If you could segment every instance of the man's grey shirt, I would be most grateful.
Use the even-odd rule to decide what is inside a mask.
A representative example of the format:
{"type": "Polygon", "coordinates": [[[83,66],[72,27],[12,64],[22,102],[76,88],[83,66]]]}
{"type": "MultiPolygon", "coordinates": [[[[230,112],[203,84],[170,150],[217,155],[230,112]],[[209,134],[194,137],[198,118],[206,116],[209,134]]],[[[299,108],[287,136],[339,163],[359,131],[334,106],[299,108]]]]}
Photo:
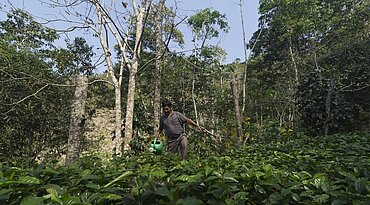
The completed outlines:
{"type": "Polygon", "coordinates": [[[170,139],[174,139],[178,138],[181,134],[185,132],[184,127],[183,125],[186,123],[188,118],[183,114],[176,111],[174,111],[168,116],[162,115],[160,119],[160,125],[159,130],[163,130],[164,128],[166,136],[170,139]]]}

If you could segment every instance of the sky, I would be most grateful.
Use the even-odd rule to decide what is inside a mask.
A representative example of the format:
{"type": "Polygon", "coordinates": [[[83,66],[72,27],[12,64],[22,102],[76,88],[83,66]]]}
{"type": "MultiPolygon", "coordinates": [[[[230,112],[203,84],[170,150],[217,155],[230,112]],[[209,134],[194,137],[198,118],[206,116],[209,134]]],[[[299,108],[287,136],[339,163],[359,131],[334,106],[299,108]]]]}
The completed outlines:
{"type": "MultiPolygon", "coordinates": [[[[200,10],[207,8],[211,8],[218,11],[222,14],[225,14],[229,24],[230,28],[229,32],[221,37],[219,46],[221,46],[228,54],[224,63],[229,63],[234,62],[236,58],[244,59],[243,37],[241,21],[240,9],[239,4],[240,0],[178,0],[178,7],[180,8],[179,13],[185,12],[183,14],[191,15],[195,14],[195,11],[200,10]]],[[[243,0],[243,6],[244,28],[246,36],[246,42],[248,43],[253,34],[258,28],[258,19],[259,17],[258,12],[259,0],[243,0]]],[[[185,47],[190,47],[193,45],[190,43],[185,47]]],[[[192,37],[189,34],[188,37],[192,37]]]]}
{"type": "MultiPolygon", "coordinates": [[[[206,8],[219,11],[221,14],[225,14],[230,28],[229,32],[227,34],[223,34],[219,39],[212,41],[212,43],[219,43],[219,46],[225,50],[227,54],[226,58],[223,64],[227,64],[235,61],[236,58],[244,59],[243,37],[239,4],[240,0],[176,0],[179,16],[190,16],[195,14],[195,12],[206,8]]],[[[18,8],[24,9],[30,12],[33,16],[47,18],[51,16],[50,9],[46,8],[45,5],[41,4],[39,0],[0,0],[0,10],[9,9],[9,1],[18,8]]],[[[248,42],[252,35],[258,28],[258,7],[259,3],[258,0],[244,0],[243,5],[244,27],[246,35],[246,42],[248,42]]],[[[184,50],[188,50],[193,48],[193,44],[191,43],[192,35],[188,27],[183,24],[178,27],[183,33],[185,37],[185,45],[184,50]]],[[[91,39],[94,37],[88,36],[83,36],[90,42],[94,41],[98,43],[97,39],[91,39]]],[[[0,20],[5,20],[5,16],[3,12],[0,12],[0,20]]],[[[167,5],[174,4],[175,0],[171,0],[167,0],[167,5]]],[[[181,50],[177,49],[175,50],[179,51],[181,50]]]]}

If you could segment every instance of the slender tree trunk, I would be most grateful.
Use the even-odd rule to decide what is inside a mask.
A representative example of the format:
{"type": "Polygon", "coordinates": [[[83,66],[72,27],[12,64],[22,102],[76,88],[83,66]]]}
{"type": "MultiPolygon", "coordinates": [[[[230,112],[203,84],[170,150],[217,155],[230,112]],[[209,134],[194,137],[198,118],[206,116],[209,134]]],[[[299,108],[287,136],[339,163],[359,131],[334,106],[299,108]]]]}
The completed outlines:
{"type": "Polygon", "coordinates": [[[136,81],[136,76],[138,64],[137,60],[136,59],[132,66],[131,70],[130,68],[129,81],[127,99],[126,113],[125,124],[124,149],[124,150],[128,150],[130,149],[129,145],[132,139],[133,133],[133,127],[134,109],[136,81]]]}
{"type": "Polygon", "coordinates": [[[239,140],[240,143],[243,143],[243,138],[244,138],[243,134],[241,117],[239,104],[239,100],[237,88],[237,81],[234,73],[232,73],[232,78],[230,84],[231,84],[231,88],[234,104],[234,110],[236,123],[237,129],[237,136],[239,140]]]}
{"type": "MultiPolygon", "coordinates": [[[[95,4],[97,10],[98,20],[98,33],[99,39],[103,49],[105,55],[105,59],[107,64],[107,68],[108,74],[114,86],[115,94],[115,129],[114,144],[115,148],[114,153],[116,155],[120,155],[122,150],[122,141],[123,141],[121,133],[121,123],[122,119],[121,112],[121,90],[122,74],[123,66],[121,66],[118,78],[116,78],[114,71],[114,66],[111,59],[111,53],[109,50],[108,43],[105,38],[103,31],[103,19],[107,18],[103,15],[104,11],[103,13],[100,3],[101,2],[96,1],[95,4]]],[[[120,54],[123,55],[125,54],[120,54]]]]}
{"type": "MultiPolygon", "coordinates": [[[[292,46],[290,44],[289,46],[289,50],[291,58],[293,63],[295,76],[295,83],[294,87],[297,88],[299,84],[299,73],[297,64],[293,54],[292,46]]],[[[292,112],[293,117],[292,115],[293,122],[290,124],[294,124],[294,120],[296,119],[296,114],[298,113],[294,112],[297,110],[296,107],[298,105],[294,104],[292,106],[293,114],[292,112]]]]}
{"type": "Polygon", "coordinates": [[[87,96],[87,90],[88,86],[87,81],[87,77],[82,75],[78,75],[75,80],[76,88],[74,96],[74,100],[72,106],[71,114],[69,131],[68,146],[68,150],[65,163],[68,164],[73,164],[79,158],[82,147],[82,140],[84,124],[84,117],[85,107],[87,96]]]}
{"type": "MultiPolygon", "coordinates": [[[[196,104],[195,93],[195,88],[196,76],[196,72],[195,67],[197,64],[198,51],[197,46],[197,35],[195,35],[194,40],[195,57],[195,61],[194,64],[195,65],[192,70],[193,72],[192,88],[192,92],[191,90],[193,104],[195,115],[195,120],[197,124],[199,123],[198,118],[197,108],[196,104]]],[[[204,45],[204,40],[203,43],[204,45]]]]}
{"type": "Polygon", "coordinates": [[[198,115],[196,102],[195,95],[195,84],[196,78],[195,67],[193,70],[193,74],[192,89],[192,99],[194,108],[195,116],[195,120],[197,124],[199,124],[198,115]]]}
{"type": "Polygon", "coordinates": [[[127,101],[125,124],[124,150],[130,150],[130,143],[132,139],[133,133],[133,124],[134,112],[135,94],[136,80],[136,76],[138,68],[138,61],[140,56],[141,46],[141,40],[144,27],[144,18],[146,14],[146,1],[143,1],[140,8],[135,7],[136,25],[135,41],[135,45],[134,49],[132,62],[129,67],[129,76],[127,101]]]}
{"type": "Polygon", "coordinates": [[[239,5],[240,11],[241,23],[243,38],[243,46],[244,56],[245,68],[243,74],[242,92],[243,96],[242,103],[242,115],[243,115],[245,110],[246,104],[246,91],[247,73],[247,60],[248,62],[247,47],[246,36],[244,23],[243,6],[243,0],[240,0],[239,5]]]}
{"type": "Polygon", "coordinates": [[[123,141],[121,132],[122,128],[122,118],[121,95],[121,86],[117,87],[115,85],[115,122],[114,141],[113,139],[115,148],[114,153],[117,155],[121,154],[123,141]]]}
{"type": "Polygon", "coordinates": [[[156,59],[154,75],[154,96],[153,103],[154,113],[153,128],[153,130],[155,134],[158,130],[159,126],[159,120],[161,113],[160,99],[161,83],[161,69],[163,61],[162,59],[163,51],[162,27],[162,19],[163,21],[162,12],[162,8],[164,4],[165,0],[161,0],[158,2],[155,20],[156,26],[156,59]]]}
{"type": "Polygon", "coordinates": [[[324,125],[324,135],[328,135],[329,133],[330,126],[332,117],[331,108],[332,95],[333,95],[335,84],[335,80],[332,78],[330,82],[329,87],[326,98],[325,102],[326,112],[326,117],[324,125]]]}
{"type": "Polygon", "coordinates": [[[289,50],[291,58],[293,63],[295,76],[295,80],[296,86],[299,84],[298,69],[293,53],[292,46],[289,46],[289,50]]]}

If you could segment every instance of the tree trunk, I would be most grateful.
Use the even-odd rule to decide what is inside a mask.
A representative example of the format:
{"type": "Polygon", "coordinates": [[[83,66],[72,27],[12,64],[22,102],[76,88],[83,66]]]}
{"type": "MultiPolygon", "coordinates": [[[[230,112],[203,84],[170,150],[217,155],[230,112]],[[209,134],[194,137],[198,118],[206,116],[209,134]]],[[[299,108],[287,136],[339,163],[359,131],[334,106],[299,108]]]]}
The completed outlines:
{"type": "Polygon", "coordinates": [[[117,88],[115,85],[115,123],[114,140],[114,146],[115,146],[114,150],[114,154],[116,155],[120,155],[122,152],[122,146],[123,142],[122,135],[121,130],[122,132],[122,115],[121,96],[121,88],[120,84],[117,88]]]}
{"type": "Polygon", "coordinates": [[[134,108],[135,99],[136,83],[136,73],[138,65],[137,59],[132,65],[132,67],[130,70],[129,81],[127,99],[126,113],[125,124],[124,148],[124,150],[130,150],[130,146],[129,146],[132,139],[133,133],[133,128],[134,108]],[[135,67],[137,68],[132,68],[135,67]]]}
{"type": "Polygon", "coordinates": [[[330,126],[331,120],[331,102],[333,91],[334,91],[335,81],[334,79],[331,79],[328,91],[325,102],[326,112],[326,117],[324,125],[324,135],[328,135],[329,133],[330,126]]]}
{"type": "Polygon", "coordinates": [[[158,130],[159,126],[159,120],[161,113],[160,99],[161,95],[160,96],[161,86],[161,70],[163,59],[162,61],[163,51],[162,26],[162,19],[163,21],[162,12],[162,8],[164,4],[165,0],[161,0],[158,2],[157,9],[155,18],[156,28],[156,58],[154,76],[154,93],[153,106],[154,114],[153,127],[153,131],[155,134],[158,130]]]}
{"type": "Polygon", "coordinates": [[[245,68],[243,72],[243,76],[242,91],[242,98],[243,96],[242,103],[242,115],[243,115],[245,110],[246,104],[246,91],[247,73],[247,62],[248,64],[247,47],[246,36],[244,24],[243,5],[243,0],[240,0],[239,2],[239,6],[240,12],[241,22],[243,41],[244,60],[245,64],[245,68]]]}
{"type": "Polygon", "coordinates": [[[193,104],[195,115],[195,121],[198,125],[199,124],[198,115],[196,102],[195,95],[195,85],[196,77],[195,68],[193,68],[193,74],[192,89],[192,98],[193,104]]]}
{"type": "MultiPolygon", "coordinates": [[[[101,7],[100,2],[96,1],[95,4],[97,10],[98,20],[98,33],[99,39],[103,49],[105,57],[105,61],[107,62],[107,68],[108,74],[114,86],[115,92],[115,123],[114,140],[114,144],[115,148],[114,153],[116,155],[120,155],[122,150],[121,119],[122,119],[121,112],[121,87],[123,68],[122,63],[120,70],[118,78],[115,76],[113,63],[111,59],[111,53],[109,50],[108,42],[106,40],[104,35],[107,31],[106,30],[103,34],[103,19],[108,18],[102,14],[104,13],[101,7]]],[[[108,28],[110,28],[109,25],[105,23],[104,25],[108,25],[108,28]]],[[[124,50],[121,51],[124,52],[124,50]]],[[[125,54],[120,54],[123,55],[125,54]]]]}
{"type": "Polygon", "coordinates": [[[243,138],[244,138],[243,134],[241,117],[239,104],[239,100],[237,88],[237,81],[234,73],[232,73],[232,78],[230,84],[231,84],[231,88],[234,104],[234,110],[236,123],[237,129],[237,136],[239,140],[240,143],[243,143],[243,138]]]}
{"type": "Polygon", "coordinates": [[[65,163],[67,164],[71,164],[75,163],[78,158],[79,158],[82,147],[82,140],[84,124],[85,119],[84,118],[85,107],[87,96],[88,81],[86,76],[78,75],[75,80],[76,88],[74,96],[74,100],[72,106],[70,122],[68,142],[68,150],[65,163]]]}
{"type": "Polygon", "coordinates": [[[132,139],[133,133],[133,127],[134,109],[135,97],[136,89],[135,91],[136,85],[136,76],[138,68],[138,61],[140,56],[141,46],[141,42],[144,24],[144,17],[146,13],[146,1],[143,1],[140,9],[135,11],[136,21],[135,45],[133,53],[132,63],[129,66],[129,79],[127,99],[126,115],[125,122],[125,129],[124,146],[124,150],[130,150],[130,143],[132,139]]]}

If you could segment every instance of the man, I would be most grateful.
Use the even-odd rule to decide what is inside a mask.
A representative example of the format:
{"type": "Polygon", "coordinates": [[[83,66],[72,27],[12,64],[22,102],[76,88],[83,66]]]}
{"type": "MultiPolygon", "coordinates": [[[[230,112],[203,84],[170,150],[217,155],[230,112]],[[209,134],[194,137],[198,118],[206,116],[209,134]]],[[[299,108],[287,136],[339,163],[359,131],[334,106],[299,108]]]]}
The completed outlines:
{"type": "Polygon", "coordinates": [[[183,125],[186,123],[191,125],[195,127],[199,130],[203,130],[204,128],[200,126],[180,112],[174,111],[171,102],[165,99],[162,103],[163,114],[160,119],[160,125],[158,131],[155,135],[157,139],[164,128],[167,139],[167,144],[166,148],[168,152],[173,153],[177,153],[180,147],[180,151],[182,159],[185,160],[188,158],[188,146],[187,137],[183,125]]]}

